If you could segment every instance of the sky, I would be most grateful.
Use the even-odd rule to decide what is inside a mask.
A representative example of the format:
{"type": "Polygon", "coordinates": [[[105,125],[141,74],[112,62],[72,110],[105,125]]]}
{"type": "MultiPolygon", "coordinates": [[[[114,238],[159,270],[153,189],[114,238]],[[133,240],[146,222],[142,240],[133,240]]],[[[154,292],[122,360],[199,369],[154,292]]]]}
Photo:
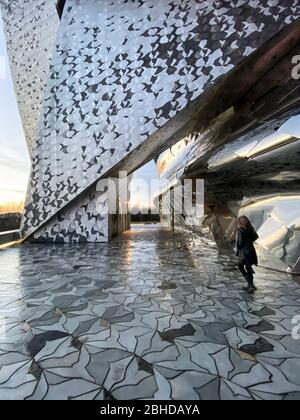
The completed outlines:
{"type": "Polygon", "coordinates": [[[2,21],[0,16],[0,203],[15,201],[23,201],[27,185],[30,167],[29,158],[23,130],[18,110],[8,64],[4,39],[2,21]]]}
{"type": "Polygon", "coordinates": [[[150,161],[150,162],[135,172],[131,184],[131,208],[133,212],[137,208],[143,210],[155,207],[153,201],[158,190],[159,176],[156,169],[156,165],[154,161],[150,161]],[[151,183],[153,183],[153,187],[151,187],[151,183]]]}

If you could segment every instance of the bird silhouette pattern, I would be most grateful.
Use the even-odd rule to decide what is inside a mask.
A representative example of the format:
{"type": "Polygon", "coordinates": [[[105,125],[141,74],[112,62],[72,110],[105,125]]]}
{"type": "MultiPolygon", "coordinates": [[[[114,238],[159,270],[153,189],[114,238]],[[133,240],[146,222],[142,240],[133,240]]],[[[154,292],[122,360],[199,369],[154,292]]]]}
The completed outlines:
{"type": "MultiPolygon", "coordinates": [[[[32,156],[32,169],[22,230],[25,237],[35,232],[36,238],[49,241],[83,241],[81,234],[83,220],[76,210],[78,203],[73,201],[129,154],[168,122],[175,118],[190,102],[198,97],[221,76],[227,73],[277,32],[300,16],[300,6],[298,0],[221,0],[217,1],[189,0],[102,0],[67,0],[57,35],[55,51],[51,63],[47,86],[45,90],[42,113],[32,156]],[[64,219],[57,230],[57,218],[64,219]],[[74,214],[74,219],[65,216],[66,212],[74,214]],[[78,228],[69,230],[75,223],[78,228]]],[[[87,235],[94,225],[94,212],[90,221],[84,215],[87,235]]]]}

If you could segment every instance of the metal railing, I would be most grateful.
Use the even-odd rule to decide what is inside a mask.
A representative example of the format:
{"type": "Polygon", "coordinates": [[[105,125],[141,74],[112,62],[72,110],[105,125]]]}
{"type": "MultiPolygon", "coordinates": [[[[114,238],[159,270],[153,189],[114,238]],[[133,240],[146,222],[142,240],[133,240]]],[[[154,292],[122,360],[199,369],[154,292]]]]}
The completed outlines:
{"type": "Polygon", "coordinates": [[[0,245],[3,245],[20,240],[21,239],[20,230],[14,230],[12,231],[0,232],[0,245]]]}

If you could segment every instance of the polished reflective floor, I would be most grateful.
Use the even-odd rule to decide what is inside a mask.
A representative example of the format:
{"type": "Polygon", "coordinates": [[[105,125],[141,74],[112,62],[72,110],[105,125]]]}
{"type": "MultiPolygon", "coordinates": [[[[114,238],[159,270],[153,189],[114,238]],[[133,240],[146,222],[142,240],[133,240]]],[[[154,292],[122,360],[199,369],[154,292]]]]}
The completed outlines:
{"type": "Polygon", "coordinates": [[[257,291],[252,297],[242,291],[243,281],[231,257],[220,253],[208,239],[195,239],[187,234],[175,234],[157,227],[137,227],[109,244],[94,244],[73,246],[28,244],[0,251],[0,399],[239,399],[300,399],[300,341],[292,338],[292,318],[300,313],[300,287],[296,277],[257,268],[257,291]]]}

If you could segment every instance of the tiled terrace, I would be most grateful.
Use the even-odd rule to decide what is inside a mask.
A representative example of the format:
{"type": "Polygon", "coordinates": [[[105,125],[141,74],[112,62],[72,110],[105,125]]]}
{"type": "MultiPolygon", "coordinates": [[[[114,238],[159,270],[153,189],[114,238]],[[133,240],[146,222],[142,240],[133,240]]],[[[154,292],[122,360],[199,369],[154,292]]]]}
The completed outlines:
{"type": "Polygon", "coordinates": [[[300,399],[300,342],[292,338],[292,316],[300,314],[300,287],[296,277],[257,268],[258,291],[252,296],[242,291],[243,280],[230,256],[219,253],[212,243],[205,239],[196,239],[186,234],[176,234],[160,228],[143,228],[139,227],[110,243],[72,246],[27,244],[0,251],[0,399],[244,399],[300,399]]]}

